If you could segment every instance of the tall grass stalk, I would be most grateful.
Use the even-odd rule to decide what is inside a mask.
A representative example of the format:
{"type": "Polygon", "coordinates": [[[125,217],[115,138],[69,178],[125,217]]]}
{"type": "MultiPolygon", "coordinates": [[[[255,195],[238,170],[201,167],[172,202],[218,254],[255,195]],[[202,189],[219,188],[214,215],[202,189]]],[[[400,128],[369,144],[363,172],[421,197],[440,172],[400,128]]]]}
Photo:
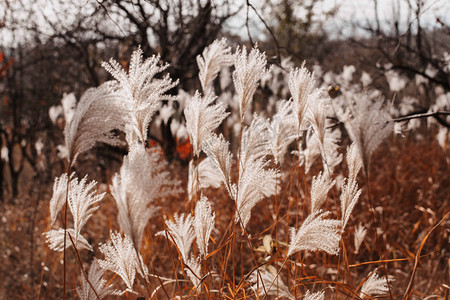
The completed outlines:
{"type": "MultiPolygon", "coordinates": [[[[144,61],[141,49],[133,53],[129,70],[125,71],[115,60],[103,64],[115,79],[87,92],[81,99],[72,119],[66,122],[65,136],[68,158],[66,187],[54,188],[55,199],[50,205],[52,227],[59,211],[63,208],[63,239],[60,243],[62,230],[49,230],[47,236],[51,249],[63,252],[63,300],[67,298],[71,271],[75,289],[78,280],[83,280],[84,296],[79,293],[80,298],[104,298],[106,292],[134,297],[165,297],[266,299],[272,297],[315,299],[338,299],[338,293],[354,299],[384,295],[393,298],[397,291],[388,275],[392,270],[391,262],[398,263],[402,259],[388,260],[376,228],[379,223],[374,201],[376,190],[370,170],[371,155],[390,131],[389,126],[379,121],[375,124],[382,134],[370,127],[370,121],[386,117],[384,111],[378,114],[364,110],[385,109],[368,97],[352,104],[353,115],[343,113],[332,104],[333,113],[344,123],[354,144],[347,149],[348,176],[339,180],[342,157],[337,140],[341,135],[337,131],[326,130],[326,107],[321,87],[316,87],[314,75],[303,66],[290,72],[286,83],[292,99],[267,104],[277,110],[273,118],[256,113],[250,123],[250,111],[260,82],[271,76],[264,54],[255,49],[238,48],[234,55],[224,40],[213,44],[198,57],[201,92],[187,98],[173,115],[185,116],[185,139],[189,138],[193,151],[190,157],[187,198],[178,196],[179,185],[164,168],[168,165],[158,157],[147,152],[145,145],[151,121],[160,122],[164,118],[155,114],[160,108],[164,116],[167,111],[166,103],[177,98],[165,93],[176,85],[168,75],[156,75],[168,68],[156,56],[144,61]],[[77,189],[70,173],[79,154],[89,150],[98,142],[121,143],[127,142],[128,150],[119,173],[115,175],[109,187],[118,209],[118,228],[111,229],[109,240],[98,248],[105,258],[100,261],[96,279],[89,279],[96,269],[91,266],[88,274],[83,267],[81,249],[95,250],[80,233],[81,228],[98,207],[97,203],[104,193],[89,190],[96,183],[80,187],[83,201],[74,201],[72,193],[77,189]],[[358,185],[359,158],[363,167],[368,207],[376,246],[368,255],[378,255],[377,259],[367,263],[351,264],[357,254],[363,238],[355,239],[355,253],[343,230],[354,225],[353,211],[362,192],[358,185]],[[213,82],[223,68],[231,66],[235,62],[232,75],[235,93],[216,96],[213,82]],[[157,209],[168,203],[164,211],[174,209],[173,215],[164,215],[163,231],[156,234],[151,231],[156,227],[157,209]],[[227,139],[239,141],[233,146],[222,136],[215,132],[228,116],[225,126],[236,135],[227,139]],[[284,168],[283,160],[289,147],[294,148],[297,156],[284,168]],[[359,280],[359,268],[370,264],[375,264],[375,271],[364,269],[365,279],[359,280]],[[67,251],[72,245],[76,262],[71,270],[67,251]],[[207,192],[208,185],[217,188],[220,182],[222,189],[214,197],[207,192]],[[173,196],[188,199],[184,205],[176,206],[173,196]],[[163,243],[168,255],[158,253],[157,246],[163,243]],[[74,218],[74,229],[69,226],[68,208],[74,218]],[[114,274],[109,281],[103,280],[104,271],[114,274]],[[88,284],[92,290],[91,294],[85,291],[88,284]],[[123,132],[122,142],[116,132],[123,132]],[[160,241],[154,236],[162,236],[166,241],[160,241]],[[117,282],[120,290],[112,290],[117,282]],[[78,264],[81,269],[81,277],[77,272],[78,264]],[[262,224],[255,224],[259,216],[262,224]]],[[[446,213],[423,238],[416,253],[414,267],[403,299],[411,298],[422,249],[429,236],[450,214],[446,213]]],[[[364,253],[368,250],[368,242],[364,242],[364,253]]]]}

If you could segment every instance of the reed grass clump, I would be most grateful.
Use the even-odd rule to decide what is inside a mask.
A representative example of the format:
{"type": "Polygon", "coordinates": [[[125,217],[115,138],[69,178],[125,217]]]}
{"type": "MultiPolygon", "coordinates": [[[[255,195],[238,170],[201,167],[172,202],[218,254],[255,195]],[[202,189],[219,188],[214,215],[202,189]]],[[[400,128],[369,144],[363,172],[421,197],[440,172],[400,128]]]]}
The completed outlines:
{"type": "Polygon", "coordinates": [[[394,130],[386,106],[368,97],[347,101],[332,101],[322,87],[317,84],[315,75],[303,65],[284,72],[291,98],[274,101],[272,114],[252,109],[255,94],[262,78],[273,71],[258,48],[238,47],[233,54],[225,39],[213,43],[197,59],[202,90],[192,95],[186,94],[184,106],[179,109],[193,151],[184,180],[178,180],[160,152],[147,146],[148,129],[158,110],[178,98],[167,93],[178,84],[165,73],[167,66],[156,56],[144,60],[140,48],[133,53],[128,71],[113,59],[103,65],[114,79],[87,91],[78,103],[72,118],[66,122],[64,133],[67,152],[67,171],[55,179],[50,208],[51,228],[45,234],[50,249],[61,252],[64,259],[61,280],[63,298],[76,291],[79,299],[99,299],[117,296],[129,299],[154,298],[246,299],[250,298],[327,299],[372,299],[376,297],[398,298],[399,291],[388,264],[398,259],[385,256],[382,217],[374,196],[369,202],[369,172],[375,151],[394,130]],[[95,181],[88,182],[87,176],[80,180],[76,169],[77,157],[93,148],[97,143],[126,144],[128,149],[120,169],[112,178],[107,192],[97,194],[95,181]],[[95,236],[81,230],[103,207],[103,198],[109,198],[117,206],[110,222],[104,225],[110,232],[109,236],[95,236]],[[234,86],[230,94],[215,95],[214,83],[220,72],[231,67],[234,86]],[[371,218],[355,218],[352,213],[359,204],[361,211],[372,209],[371,218]],[[366,265],[372,270],[364,277],[355,268],[366,265]],[[366,182],[360,183],[360,169],[364,170],[366,182]],[[331,118],[346,126],[334,126],[331,118]],[[369,237],[374,245],[363,244],[369,237]]]}

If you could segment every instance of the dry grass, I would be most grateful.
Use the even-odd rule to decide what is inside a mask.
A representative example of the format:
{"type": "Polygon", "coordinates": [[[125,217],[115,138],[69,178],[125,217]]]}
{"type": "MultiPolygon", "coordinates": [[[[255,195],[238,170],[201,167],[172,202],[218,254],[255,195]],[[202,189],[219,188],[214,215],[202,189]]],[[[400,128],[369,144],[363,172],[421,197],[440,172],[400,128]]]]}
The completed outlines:
{"type": "MultiPolygon", "coordinates": [[[[450,167],[448,163],[449,151],[444,152],[430,135],[422,140],[392,138],[379,148],[374,155],[370,180],[370,193],[375,212],[371,212],[367,197],[367,186],[362,178],[358,178],[364,192],[353,213],[342,241],[341,253],[338,258],[322,254],[297,254],[294,261],[289,259],[280,275],[284,282],[288,282],[293,295],[299,297],[308,289],[315,291],[326,290],[327,295],[336,295],[336,299],[352,299],[363,281],[377,267],[380,274],[393,275],[396,279],[392,284],[389,298],[398,299],[403,296],[413,273],[416,253],[426,237],[417,266],[412,288],[412,299],[422,299],[429,295],[439,295],[443,299],[449,296],[450,274],[449,268],[450,262],[449,238],[450,218],[445,220],[428,235],[430,231],[450,209],[450,167]],[[354,253],[353,238],[354,227],[360,222],[369,230],[358,253],[354,253]]],[[[216,214],[216,227],[212,235],[214,240],[209,249],[223,248],[209,256],[208,265],[217,275],[207,277],[204,282],[209,289],[202,297],[216,298],[218,294],[212,291],[224,287],[222,297],[243,298],[254,298],[243,276],[258,264],[269,262],[279,268],[285,259],[288,226],[301,222],[307,211],[303,200],[310,192],[306,190],[312,178],[298,175],[292,166],[293,162],[287,162],[285,169],[287,178],[282,185],[280,195],[265,200],[254,208],[248,230],[252,236],[246,237],[237,230],[233,238],[227,240],[234,227],[229,225],[233,215],[233,203],[224,189],[209,189],[206,194],[211,201],[216,214]],[[273,251],[270,255],[261,249],[264,235],[271,235],[273,242],[273,251]],[[295,181],[303,188],[298,191],[295,181]]],[[[22,188],[23,193],[16,200],[5,203],[0,213],[1,222],[0,233],[2,263],[0,269],[3,278],[0,289],[0,298],[5,299],[54,299],[62,297],[62,254],[50,251],[44,243],[41,233],[48,229],[49,220],[48,205],[51,194],[51,182],[38,186],[37,182],[30,182],[22,188]]],[[[158,291],[158,298],[164,298],[165,293],[172,295],[182,294],[196,296],[190,284],[185,282],[176,248],[170,244],[162,237],[154,237],[155,233],[163,229],[163,216],[193,210],[193,205],[187,202],[187,195],[182,195],[178,199],[161,199],[161,214],[151,220],[147,228],[141,252],[151,272],[160,276],[178,279],[158,291]]],[[[119,229],[116,219],[117,210],[113,199],[108,195],[102,202],[101,206],[87,225],[86,234],[93,245],[108,240],[109,229],[119,229]]],[[[68,296],[73,294],[74,279],[81,276],[74,254],[69,249],[68,262],[68,296]]],[[[333,212],[339,212],[338,194],[332,190],[325,206],[333,212]]],[[[182,179],[185,186],[187,179],[187,168],[174,162],[171,172],[182,179]]],[[[101,257],[97,246],[94,253],[80,252],[82,261],[86,263],[91,261],[94,256],[101,257]]],[[[82,162],[78,166],[78,171],[86,171],[93,166],[82,162]]],[[[150,289],[154,289],[160,284],[158,278],[152,278],[150,289]]],[[[128,299],[134,299],[135,295],[127,294],[128,299]]],[[[108,272],[109,280],[115,280],[108,272]]],[[[312,169],[311,174],[318,173],[312,169]]]]}

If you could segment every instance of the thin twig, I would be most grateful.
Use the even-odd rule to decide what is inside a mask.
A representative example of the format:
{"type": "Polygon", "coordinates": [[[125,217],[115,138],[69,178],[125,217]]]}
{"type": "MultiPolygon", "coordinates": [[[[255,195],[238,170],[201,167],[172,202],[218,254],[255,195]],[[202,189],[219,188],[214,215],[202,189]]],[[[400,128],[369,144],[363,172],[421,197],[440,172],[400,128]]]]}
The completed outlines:
{"type": "Polygon", "coordinates": [[[425,243],[432,232],[450,215],[450,211],[448,211],[441,219],[441,220],[434,225],[426,235],[422,241],[418,250],[416,254],[415,261],[412,274],[409,282],[405,292],[403,298],[405,300],[410,298],[412,292],[412,288],[414,281],[415,274],[420,260],[420,255],[425,243]]]}
{"type": "MultiPolygon", "coordinates": [[[[251,35],[249,27],[249,7],[250,9],[249,4],[248,6],[247,4],[246,17],[246,27],[249,40],[253,48],[254,45],[251,35]]],[[[248,0],[247,3],[248,4],[248,0]]]]}
{"type": "Polygon", "coordinates": [[[102,1],[97,0],[98,5],[104,9],[106,16],[111,20],[109,21],[113,22],[122,34],[124,36],[126,36],[125,32],[124,32],[119,24],[114,20],[113,19],[110,15],[107,8],[105,6],[102,1]]]}
{"type": "Polygon", "coordinates": [[[79,264],[83,274],[87,282],[93,291],[97,299],[101,299],[90,281],[82,265],[81,260],[79,256],[79,254],[75,246],[75,244],[70,233],[68,231],[67,234],[68,235],[73,247],[74,251],[74,252],[76,255],[76,259],[79,264]]]}
{"type": "MultiPolygon", "coordinates": [[[[257,16],[261,21],[264,25],[267,30],[268,30],[270,35],[272,39],[275,44],[277,56],[276,54],[276,61],[278,66],[282,68],[281,65],[281,60],[280,47],[277,39],[273,31],[264,19],[258,12],[255,7],[251,4],[249,0],[246,1],[247,5],[247,21],[248,19],[248,9],[250,6],[257,16]]],[[[247,29],[248,31],[248,26],[247,29]]]]}
{"type": "Polygon", "coordinates": [[[67,175],[68,177],[67,182],[65,199],[64,208],[64,230],[63,261],[63,300],[67,299],[66,298],[66,269],[67,257],[66,259],[67,253],[66,248],[67,240],[66,242],[67,230],[67,215],[68,205],[69,189],[71,177],[69,174],[70,170],[71,162],[70,160],[69,163],[67,170],[67,175]]]}
{"type": "MultiPolygon", "coordinates": [[[[407,261],[415,259],[416,258],[400,258],[396,259],[388,259],[371,261],[354,264],[347,266],[350,268],[358,267],[360,266],[373,264],[386,263],[394,262],[407,261]]],[[[420,258],[426,257],[427,256],[433,253],[433,252],[423,255],[421,255],[420,258]]]]}
{"type": "Polygon", "coordinates": [[[431,117],[444,116],[448,116],[450,115],[450,111],[436,111],[438,112],[422,113],[416,114],[395,118],[390,121],[394,122],[398,122],[407,121],[412,119],[423,118],[431,117]]]}
{"type": "MultiPolygon", "coordinates": [[[[448,124],[443,120],[438,117],[443,116],[450,116],[450,111],[436,111],[438,112],[419,113],[415,113],[404,116],[399,116],[401,117],[394,118],[386,122],[401,122],[408,121],[414,119],[420,119],[424,118],[433,117],[442,122],[438,122],[442,125],[446,127],[450,127],[450,124],[448,124]]],[[[343,121],[339,121],[337,118],[331,117],[326,117],[329,119],[336,120],[336,123],[327,127],[327,129],[332,129],[344,123],[343,121]]]]}

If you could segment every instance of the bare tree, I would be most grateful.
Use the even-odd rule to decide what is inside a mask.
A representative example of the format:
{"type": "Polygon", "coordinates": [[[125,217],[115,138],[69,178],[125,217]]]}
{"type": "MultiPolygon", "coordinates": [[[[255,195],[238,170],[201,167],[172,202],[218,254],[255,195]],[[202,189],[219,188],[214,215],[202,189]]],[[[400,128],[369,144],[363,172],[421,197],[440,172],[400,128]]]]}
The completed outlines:
{"type": "MultiPolygon", "coordinates": [[[[58,104],[64,92],[74,92],[78,97],[89,87],[99,85],[107,79],[107,75],[101,66],[101,61],[114,57],[122,61],[128,61],[130,53],[139,46],[144,50],[144,55],[149,56],[159,54],[163,60],[171,65],[167,72],[180,81],[180,87],[186,90],[192,90],[198,87],[197,78],[196,56],[220,34],[226,20],[238,11],[232,2],[225,1],[220,4],[210,0],[202,1],[116,0],[101,0],[78,3],[59,0],[46,1],[45,10],[40,0],[30,3],[19,0],[14,2],[8,1],[0,3],[0,37],[4,42],[0,46],[0,50],[13,64],[6,70],[1,63],[0,94],[1,99],[7,99],[0,108],[2,116],[0,123],[1,137],[1,144],[9,149],[9,162],[1,162],[0,169],[6,168],[12,183],[11,190],[14,197],[19,193],[19,176],[27,163],[36,171],[36,152],[34,144],[39,137],[46,139],[54,135],[52,125],[48,117],[48,110],[51,105],[58,104]]],[[[161,126],[161,142],[166,154],[170,159],[175,149],[175,141],[170,132],[170,121],[161,126]]],[[[4,186],[4,180],[0,175],[0,186],[4,186]]]]}
{"type": "Polygon", "coordinates": [[[428,12],[437,1],[410,0],[392,2],[392,21],[383,23],[380,19],[379,14],[379,6],[377,0],[373,0],[375,15],[375,20],[366,22],[366,25],[358,25],[371,34],[377,43],[373,43],[372,39],[362,44],[367,47],[374,47],[381,55],[384,61],[380,61],[380,68],[384,68],[385,63],[389,63],[389,67],[400,72],[409,77],[419,75],[428,80],[431,84],[440,86],[446,91],[450,91],[450,71],[444,53],[450,51],[450,26],[444,23],[440,17],[436,14],[434,22],[429,21],[424,21],[423,15],[428,12]],[[402,18],[401,12],[406,7],[408,11],[407,16],[402,18]]]}
{"type": "MultiPolygon", "coordinates": [[[[325,6],[323,0],[304,0],[300,1],[288,0],[266,0],[264,8],[258,16],[264,16],[263,23],[273,29],[267,39],[271,41],[276,39],[277,47],[279,51],[278,55],[288,56],[301,63],[305,60],[322,60],[327,51],[328,32],[323,28],[327,21],[333,18],[337,12],[338,6],[333,6],[323,9],[325,6]]],[[[254,9],[256,14],[258,12],[254,9]]]]}

